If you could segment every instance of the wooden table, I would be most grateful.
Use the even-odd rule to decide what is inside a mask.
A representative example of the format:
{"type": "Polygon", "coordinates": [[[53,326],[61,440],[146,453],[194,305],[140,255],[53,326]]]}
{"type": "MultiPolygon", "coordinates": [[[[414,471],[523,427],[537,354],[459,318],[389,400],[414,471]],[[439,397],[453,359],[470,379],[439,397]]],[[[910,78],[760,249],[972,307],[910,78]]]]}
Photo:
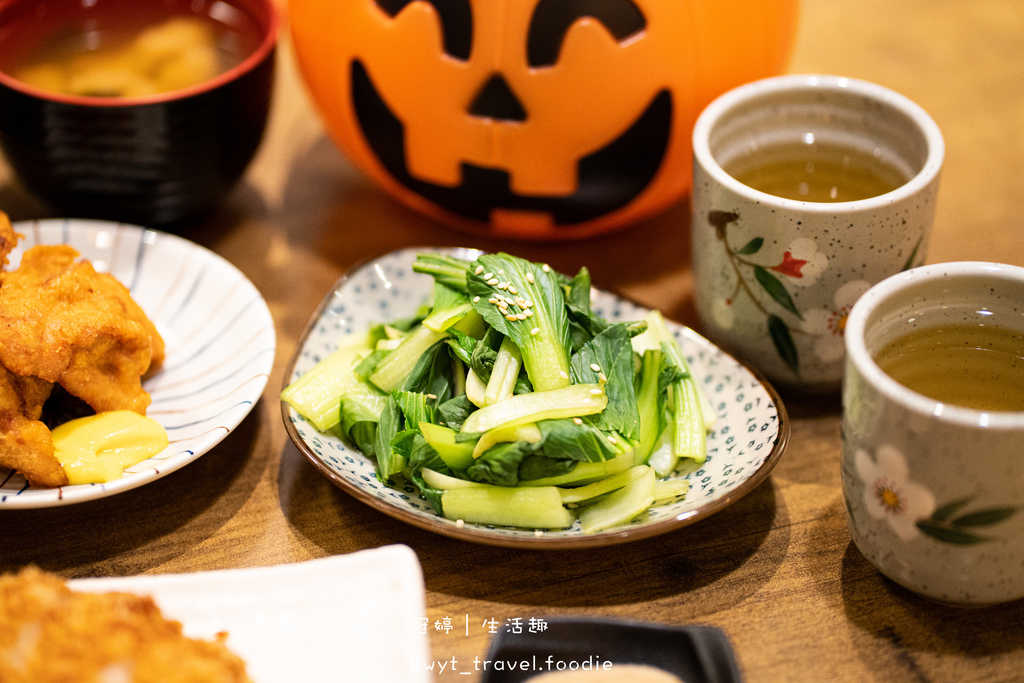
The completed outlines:
{"type": "MultiPolygon", "coordinates": [[[[793,423],[788,450],[769,480],[739,502],[701,524],[627,546],[580,552],[530,552],[473,545],[424,532],[376,512],[334,487],[303,459],[284,433],[277,397],[295,343],[316,303],[347,268],[364,259],[407,245],[466,245],[511,249],[569,272],[586,263],[598,283],[694,326],[686,202],[630,230],[569,245],[513,245],[472,238],[439,226],[396,204],[360,175],[327,139],[294,70],[288,37],[284,37],[275,106],[265,142],[245,179],[213,217],[182,233],[236,263],[263,292],[277,323],[278,347],[274,370],[262,400],[234,434],[190,466],[147,486],[109,499],[57,509],[0,512],[0,572],[33,563],[66,577],[154,574],[295,562],[395,543],[409,544],[419,555],[425,576],[429,617],[471,621],[470,635],[431,631],[433,656],[465,663],[485,653],[490,637],[479,623],[575,614],[627,617],[672,624],[709,623],[727,631],[748,681],[820,680],[1009,681],[1024,677],[1024,603],[974,611],[926,602],[880,577],[852,545],[845,524],[839,481],[839,401],[784,397],[793,423]]],[[[931,112],[946,136],[947,156],[929,261],[996,260],[1024,266],[1024,6],[1017,0],[857,0],[805,0],[790,71],[834,73],[871,80],[903,92],[931,112]]],[[[49,215],[15,185],[6,166],[0,166],[0,206],[16,220],[49,215]]]]}

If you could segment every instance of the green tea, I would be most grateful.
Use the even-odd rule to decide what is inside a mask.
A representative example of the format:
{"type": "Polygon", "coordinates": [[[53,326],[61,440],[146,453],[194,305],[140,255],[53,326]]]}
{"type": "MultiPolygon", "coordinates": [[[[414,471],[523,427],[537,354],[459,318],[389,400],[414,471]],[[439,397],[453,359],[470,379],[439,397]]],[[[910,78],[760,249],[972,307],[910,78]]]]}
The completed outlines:
{"type": "Polygon", "coordinates": [[[816,141],[810,144],[800,143],[762,148],[733,160],[725,168],[726,172],[748,187],[779,197],[801,201],[824,203],[855,201],[881,195],[896,189],[906,183],[908,179],[900,169],[873,154],[855,148],[816,141]]]}
{"type": "Polygon", "coordinates": [[[874,359],[886,373],[905,386],[919,393],[942,402],[985,411],[1024,411],[1024,334],[999,327],[963,324],[929,329],[919,329],[888,344],[878,352],[874,359]]]}

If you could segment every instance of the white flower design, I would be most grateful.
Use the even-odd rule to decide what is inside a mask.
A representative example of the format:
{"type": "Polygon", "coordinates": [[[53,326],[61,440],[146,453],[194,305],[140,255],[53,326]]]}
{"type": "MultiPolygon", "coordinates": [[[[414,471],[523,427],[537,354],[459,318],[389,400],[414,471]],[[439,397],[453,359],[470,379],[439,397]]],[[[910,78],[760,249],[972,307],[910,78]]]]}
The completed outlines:
{"type": "Polygon", "coordinates": [[[877,519],[886,519],[899,538],[905,541],[917,537],[920,533],[916,525],[916,521],[929,517],[936,509],[936,502],[933,494],[923,486],[910,480],[909,468],[903,455],[899,450],[887,443],[878,448],[875,461],[865,450],[858,450],[854,457],[854,464],[858,476],[865,486],[864,501],[868,514],[877,519]]]}
{"type": "Polygon", "coordinates": [[[719,298],[712,302],[711,314],[714,321],[721,329],[730,330],[734,327],[736,316],[732,300],[719,298]]]}
{"type": "Polygon", "coordinates": [[[843,337],[848,316],[855,302],[870,288],[870,284],[862,279],[843,284],[835,293],[832,307],[812,310],[804,312],[803,330],[818,337],[814,347],[815,353],[822,361],[829,362],[839,360],[844,355],[844,342],[843,337]]]}
{"type": "Polygon", "coordinates": [[[784,254],[783,262],[771,269],[788,276],[787,282],[798,287],[807,287],[816,282],[820,275],[827,267],[829,262],[827,256],[818,250],[816,242],[808,238],[798,238],[793,240],[784,254]]]}

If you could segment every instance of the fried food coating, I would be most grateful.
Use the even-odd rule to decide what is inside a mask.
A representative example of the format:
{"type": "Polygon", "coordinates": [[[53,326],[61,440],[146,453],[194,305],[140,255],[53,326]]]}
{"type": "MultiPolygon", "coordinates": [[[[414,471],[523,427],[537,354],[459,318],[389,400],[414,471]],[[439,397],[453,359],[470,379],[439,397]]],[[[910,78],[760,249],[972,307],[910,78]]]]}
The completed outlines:
{"type": "Polygon", "coordinates": [[[36,377],[25,377],[15,374],[0,365],[0,466],[21,471],[32,486],[53,487],[66,485],[68,481],[65,471],[54,454],[54,446],[49,429],[40,419],[44,404],[52,390],[52,384],[36,377]]]}
{"type": "MultiPolygon", "coordinates": [[[[31,485],[49,487],[63,486],[68,481],[64,470],[54,455],[54,448],[48,428],[40,420],[44,403],[51,393],[52,384],[36,377],[24,377],[11,372],[0,364],[0,466],[24,472],[31,485]]],[[[10,253],[16,245],[20,236],[15,232],[7,216],[0,211],[0,270],[6,267],[10,253]]]]}
{"type": "Polygon", "coordinates": [[[15,232],[8,216],[4,213],[0,211],[0,270],[4,270],[8,264],[8,258],[10,253],[15,247],[20,236],[19,234],[15,232]]]}
{"type": "Polygon", "coordinates": [[[150,368],[154,360],[161,363],[164,352],[163,341],[155,327],[131,299],[129,291],[109,274],[97,273],[88,261],[76,261],[79,252],[67,245],[38,245],[26,251],[17,270],[0,274],[0,363],[16,374],[37,377],[62,386],[71,394],[83,400],[97,412],[125,409],[144,414],[151,398],[141,385],[141,378],[150,368]]]}
{"type": "Polygon", "coordinates": [[[132,681],[136,683],[239,683],[249,681],[244,661],[225,646],[223,636],[213,642],[185,637],[181,623],[165,618],[152,598],[126,593],[93,593],[73,591],[59,578],[31,566],[17,573],[0,576],[0,681],[7,683],[32,683],[132,681]]]}
{"type": "Polygon", "coordinates": [[[55,383],[96,411],[129,410],[145,415],[151,397],[142,387],[142,377],[164,361],[165,344],[156,327],[131,297],[129,290],[110,274],[97,272],[88,261],[80,260],[78,251],[67,245],[39,245],[26,251],[17,270],[7,271],[8,258],[19,238],[5,213],[0,212],[0,466],[17,470],[34,486],[54,487],[67,484],[66,474],[56,457],[49,429],[39,420],[43,405],[55,383]]]}

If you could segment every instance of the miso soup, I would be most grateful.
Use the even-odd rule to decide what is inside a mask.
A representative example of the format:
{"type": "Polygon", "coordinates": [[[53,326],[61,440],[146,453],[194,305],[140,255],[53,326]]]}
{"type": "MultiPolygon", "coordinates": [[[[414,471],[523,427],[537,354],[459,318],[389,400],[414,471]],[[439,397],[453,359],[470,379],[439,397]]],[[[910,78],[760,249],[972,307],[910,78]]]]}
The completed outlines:
{"type": "Polygon", "coordinates": [[[195,86],[239,64],[258,47],[260,36],[255,24],[242,12],[224,3],[213,3],[210,8],[216,15],[192,11],[186,2],[141,2],[121,3],[99,0],[93,7],[74,13],[69,10],[39,22],[31,39],[24,37],[11,41],[0,58],[0,68],[13,77],[34,87],[62,94],[92,97],[144,97],[195,86]]]}

